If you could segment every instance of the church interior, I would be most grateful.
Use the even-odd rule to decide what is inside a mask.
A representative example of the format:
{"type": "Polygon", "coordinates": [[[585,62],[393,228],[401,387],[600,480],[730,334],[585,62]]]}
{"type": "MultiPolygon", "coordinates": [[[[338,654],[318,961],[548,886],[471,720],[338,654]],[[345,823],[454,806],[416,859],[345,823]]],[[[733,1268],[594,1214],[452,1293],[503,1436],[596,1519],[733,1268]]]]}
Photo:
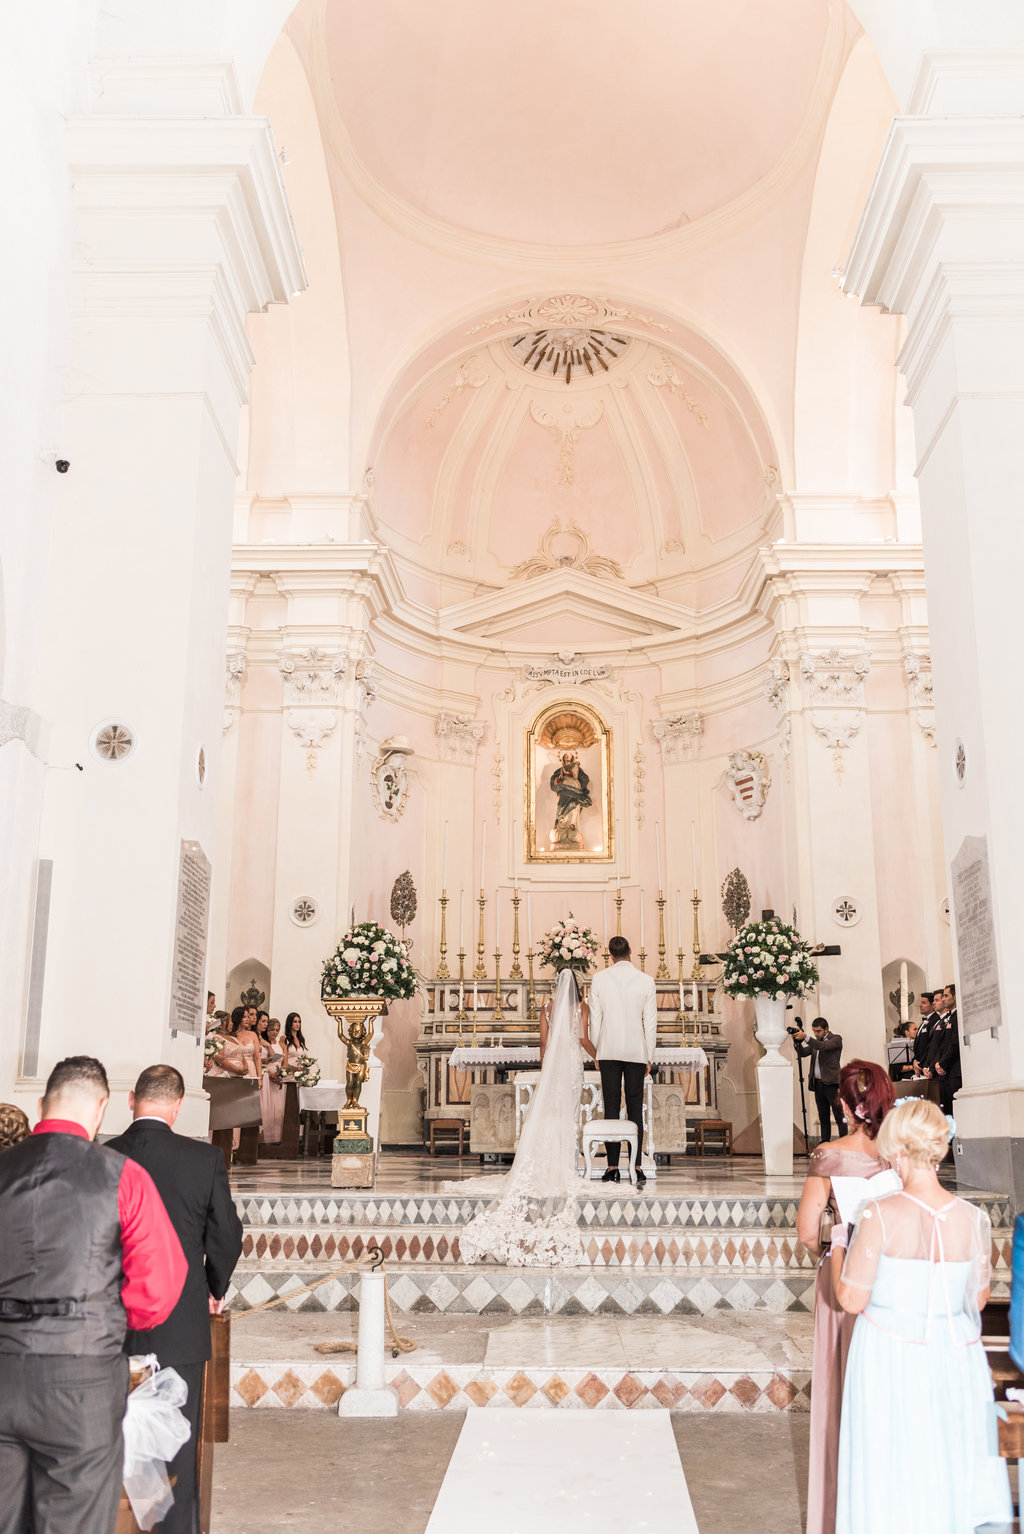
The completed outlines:
{"type": "Polygon", "coordinates": [[[925,991],[955,985],[962,1078],[944,1181],[992,1219],[994,1295],[1008,1293],[1013,1221],[1024,1184],[1024,1000],[1010,982],[1024,889],[1020,713],[1002,686],[1016,648],[1024,449],[1024,14],[1009,0],[968,8],[858,0],[623,5],[320,0],[57,2],[8,17],[9,277],[0,522],[1,1097],[34,1118],[46,1074],[66,1054],[102,1059],[112,1087],[104,1135],[123,1131],[138,1070],[162,1060],[187,1082],[178,1131],[223,1145],[246,1237],[231,1289],[230,1434],[213,1459],[213,1534],[267,1534],[311,1514],[352,1530],[370,1517],[399,1534],[455,1534],[470,1526],[729,1532],[757,1516],[769,1534],[804,1530],[816,1259],[797,1236],[797,1208],[819,1126],[814,1082],[784,1031],[824,1016],[850,1058],[891,1064],[925,991]],[[553,991],[550,931],[570,919],[594,937],[582,995],[621,935],[654,987],[658,1051],[645,1085],[643,1183],[605,1184],[597,1074],[584,1072],[579,1229],[585,1262],[569,1267],[462,1262],[459,1232],[482,1208],[465,1178],[509,1169],[540,1077],[540,1014],[553,991]],[[291,1084],[275,1142],[207,1070],[213,1013],[251,1006],[300,1023],[320,1081],[291,1084]],[[402,941],[416,985],[367,1014],[358,1132],[343,1156],[354,1051],[323,991],[325,965],[357,923],[376,923],[402,941]],[[746,994],[727,994],[724,956],[738,929],[767,913],[798,931],[818,978],[769,1035],[746,994]],[[388,1274],[390,1421],[350,1418],[369,1248],[388,1274]]]}

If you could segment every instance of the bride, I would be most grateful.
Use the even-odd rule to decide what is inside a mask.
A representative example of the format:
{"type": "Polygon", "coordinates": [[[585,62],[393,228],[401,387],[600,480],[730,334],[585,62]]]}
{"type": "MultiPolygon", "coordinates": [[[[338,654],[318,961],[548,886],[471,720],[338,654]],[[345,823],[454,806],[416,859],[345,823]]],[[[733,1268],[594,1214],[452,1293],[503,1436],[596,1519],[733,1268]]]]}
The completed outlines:
{"type": "Polygon", "coordinates": [[[580,1178],[577,1168],[577,1120],[583,1077],[583,1051],[595,1056],[587,1031],[589,1010],[582,1000],[574,972],[567,968],[560,971],[553,995],[541,1010],[540,1029],[542,1067],[511,1168],[505,1175],[479,1177],[446,1184],[446,1191],[494,1193],[499,1195],[466,1225],[460,1235],[461,1259],[469,1264],[489,1257],[513,1266],[584,1264],[584,1253],[578,1225],[580,1178]]]}

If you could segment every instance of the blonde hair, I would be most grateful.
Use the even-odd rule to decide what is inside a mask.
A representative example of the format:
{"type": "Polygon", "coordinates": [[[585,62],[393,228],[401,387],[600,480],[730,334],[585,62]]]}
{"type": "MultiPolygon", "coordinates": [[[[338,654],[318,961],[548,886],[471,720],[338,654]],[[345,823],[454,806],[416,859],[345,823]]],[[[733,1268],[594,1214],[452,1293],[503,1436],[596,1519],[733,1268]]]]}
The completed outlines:
{"type": "Polygon", "coordinates": [[[912,1164],[923,1167],[934,1167],[945,1158],[949,1140],[949,1122],[937,1105],[923,1098],[900,1099],[883,1121],[876,1140],[878,1154],[892,1165],[897,1155],[904,1155],[912,1164]]]}

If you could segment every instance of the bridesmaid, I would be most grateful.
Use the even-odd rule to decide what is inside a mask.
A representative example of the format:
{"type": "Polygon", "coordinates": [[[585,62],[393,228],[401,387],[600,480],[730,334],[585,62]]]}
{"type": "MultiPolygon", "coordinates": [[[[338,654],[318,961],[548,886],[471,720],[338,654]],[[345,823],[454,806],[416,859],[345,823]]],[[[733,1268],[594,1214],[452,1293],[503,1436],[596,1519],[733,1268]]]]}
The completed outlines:
{"type": "Polygon", "coordinates": [[[832,1175],[870,1178],[887,1167],[874,1145],[879,1128],[895,1097],[887,1071],[873,1062],[853,1060],[841,1071],[839,1096],[849,1133],[835,1142],[820,1145],[814,1150],[796,1218],[799,1241],[819,1259],[815,1292],[807,1520],[807,1534],[835,1534],[840,1415],[846,1361],[855,1318],[845,1314],[834,1296],[829,1257],[829,1233],[822,1230],[822,1222],[830,1226],[838,1217],[831,1186],[832,1175]]]}
{"type": "Polygon", "coordinates": [[[282,1028],[278,1019],[268,1019],[261,1047],[262,1081],[261,1089],[262,1109],[262,1126],[261,1137],[266,1143],[277,1144],[281,1141],[285,1095],[285,1086],[280,1074],[284,1056],[282,1046],[277,1042],[282,1028]]]}
{"type": "Polygon", "coordinates": [[[244,1008],[240,1006],[233,1009],[231,1016],[232,1040],[244,1063],[245,1069],[243,1073],[261,1082],[262,1078],[262,1070],[260,1040],[256,1031],[257,1013],[254,1007],[244,1008]]]}
{"type": "Polygon", "coordinates": [[[308,1052],[306,1044],[302,1031],[300,1013],[293,1011],[287,1015],[285,1023],[285,1039],[284,1043],[285,1067],[289,1070],[294,1070],[303,1056],[308,1052]]]}

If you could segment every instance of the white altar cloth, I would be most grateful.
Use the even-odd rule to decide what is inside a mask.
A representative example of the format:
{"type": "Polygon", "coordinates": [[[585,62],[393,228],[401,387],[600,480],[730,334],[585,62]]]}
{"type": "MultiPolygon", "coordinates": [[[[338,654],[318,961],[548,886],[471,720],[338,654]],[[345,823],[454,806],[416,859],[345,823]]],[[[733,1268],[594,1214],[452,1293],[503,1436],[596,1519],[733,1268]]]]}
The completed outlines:
{"type": "MultiPolygon", "coordinates": [[[[453,1069],[465,1069],[473,1067],[497,1067],[504,1068],[516,1065],[537,1065],[540,1060],[540,1049],[535,1046],[483,1047],[467,1047],[456,1047],[451,1055],[449,1063],[453,1069]]],[[[682,1048],[668,1047],[655,1049],[654,1063],[659,1066],[687,1067],[693,1069],[701,1069],[708,1065],[708,1056],[702,1048],[694,1046],[682,1048]]]]}

